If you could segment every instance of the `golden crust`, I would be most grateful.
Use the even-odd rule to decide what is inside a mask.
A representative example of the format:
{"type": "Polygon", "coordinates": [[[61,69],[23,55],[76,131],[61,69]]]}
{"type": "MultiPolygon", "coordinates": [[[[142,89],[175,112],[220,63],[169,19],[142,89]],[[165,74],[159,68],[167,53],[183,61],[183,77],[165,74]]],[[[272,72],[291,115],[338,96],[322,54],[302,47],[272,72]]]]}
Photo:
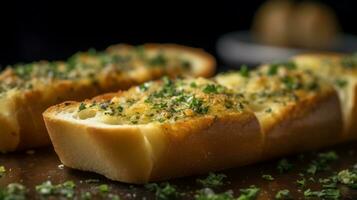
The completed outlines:
{"type": "Polygon", "coordinates": [[[248,164],[259,160],[262,150],[263,140],[258,122],[253,113],[249,112],[230,114],[225,114],[216,117],[210,116],[205,116],[174,123],[135,125],[117,125],[111,126],[87,124],[61,117],[57,114],[71,108],[78,109],[78,103],[66,102],[59,105],[51,107],[44,113],[44,119],[56,152],[65,165],[73,168],[100,173],[111,179],[131,183],[144,183],[151,181],[191,175],[248,164]]]}
{"type": "Polygon", "coordinates": [[[310,54],[303,54],[296,56],[292,58],[297,64],[299,68],[306,69],[311,69],[317,74],[331,83],[331,85],[334,85],[339,97],[343,114],[344,131],[344,135],[343,137],[345,141],[353,139],[357,139],[357,74],[357,70],[352,68],[346,68],[341,65],[341,61],[346,54],[330,53],[314,53],[310,54]],[[346,81],[346,85],[342,87],[336,84],[336,80],[341,80],[346,81]]]}
{"type": "MultiPolygon", "coordinates": [[[[183,71],[163,71],[156,68],[148,68],[137,70],[130,74],[117,74],[109,72],[103,72],[96,74],[98,82],[93,82],[88,79],[80,79],[75,81],[65,80],[50,80],[47,84],[34,85],[34,89],[20,91],[16,97],[5,97],[0,101],[10,102],[15,101],[11,106],[11,119],[2,112],[0,115],[1,130],[0,135],[3,139],[0,143],[0,151],[13,151],[19,149],[25,149],[48,145],[50,144],[47,132],[43,122],[42,113],[45,109],[52,105],[68,100],[81,100],[92,97],[99,94],[107,92],[128,89],[130,86],[137,85],[146,81],[158,78],[166,74],[172,76],[182,75],[201,76],[211,76],[214,72],[215,66],[215,62],[213,57],[201,50],[172,44],[168,45],[162,44],[153,44],[143,46],[154,50],[156,48],[165,51],[172,51],[173,55],[177,51],[191,56],[195,63],[192,67],[192,71],[185,72],[183,71]]],[[[14,71],[9,68],[0,74],[0,81],[6,81],[11,79],[14,71]]],[[[118,49],[114,46],[107,51],[114,51],[118,49]]],[[[129,45],[118,45],[122,48],[129,48],[129,45]]],[[[86,54],[84,54],[82,59],[86,59],[86,54]]]]}
{"type": "Polygon", "coordinates": [[[342,140],[342,115],[339,100],[336,91],[332,91],[324,95],[313,96],[313,97],[304,99],[296,104],[287,106],[279,112],[279,119],[276,120],[272,126],[265,127],[262,124],[262,128],[265,136],[264,152],[262,158],[267,159],[284,155],[301,152],[314,150],[341,142],[342,140]]]}

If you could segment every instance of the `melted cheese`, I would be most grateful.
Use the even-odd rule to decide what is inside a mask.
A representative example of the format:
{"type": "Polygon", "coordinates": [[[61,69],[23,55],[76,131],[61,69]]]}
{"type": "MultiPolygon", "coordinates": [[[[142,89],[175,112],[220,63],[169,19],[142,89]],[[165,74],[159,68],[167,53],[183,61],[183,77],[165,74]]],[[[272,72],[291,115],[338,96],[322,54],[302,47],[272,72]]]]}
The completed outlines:
{"type": "Polygon", "coordinates": [[[233,91],[210,80],[201,78],[195,79],[171,80],[164,77],[161,81],[153,82],[148,82],[140,86],[132,88],[118,95],[113,96],[111,99],[98,101],[94,100],[80,103],[76,112],[73,113],[73,117],[80,120],[90,120],[94,119],[103,123],[116,125],[119,124],[139,124],[173,122],[203,116],[217,116],[224,114],[244,111],[246,102],[241,94],[233,91]]]}

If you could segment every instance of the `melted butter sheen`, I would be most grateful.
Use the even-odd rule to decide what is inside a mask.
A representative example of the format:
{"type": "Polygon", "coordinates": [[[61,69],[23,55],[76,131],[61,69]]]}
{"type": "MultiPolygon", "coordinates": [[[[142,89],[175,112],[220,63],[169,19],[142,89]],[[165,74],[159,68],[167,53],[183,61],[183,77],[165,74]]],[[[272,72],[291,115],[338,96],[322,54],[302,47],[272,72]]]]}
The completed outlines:
{"type": "Polygon", "coordinates": [[[173,122],[201,116],[217,116],[223,113],[239,113],[244,111],[246,102],[241,94],[235,92],[210,80],[199,78],[200,79],[171,80],[165,77],[161,81],[155,82],[148,82],[140,86],[131,89],[109,100],[98,102],[82,102],[79,107],[77,113],[80,119],[88,119],[87,111],[92,116],[94,116],[90,110],[96,110],[95,118],[99,121],[110,124],[144,124],[152,122],[164,123],[165,122],[173,122]]]}

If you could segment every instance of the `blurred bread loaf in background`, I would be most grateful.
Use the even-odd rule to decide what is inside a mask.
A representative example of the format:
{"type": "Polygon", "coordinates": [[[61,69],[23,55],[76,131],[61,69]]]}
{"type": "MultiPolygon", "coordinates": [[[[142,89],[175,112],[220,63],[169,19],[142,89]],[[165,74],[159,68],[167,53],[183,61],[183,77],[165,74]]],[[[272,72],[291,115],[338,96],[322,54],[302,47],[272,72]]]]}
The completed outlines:
{"type": "Polygon", "coordinates": [[[308,1],[300,2],[299,3],[287,0],[271,0],[273,1],[268,1],[259,8],[254,18],[252,28],[253,33],[256,40],[263,43],[276,46],[280,46],[315,49],[325,49],[331,47],[336,42],[336,38],[339,32],[339,26],[338,21],[333,10],[332,10],[327,6],[321,3],[308,1]]]}

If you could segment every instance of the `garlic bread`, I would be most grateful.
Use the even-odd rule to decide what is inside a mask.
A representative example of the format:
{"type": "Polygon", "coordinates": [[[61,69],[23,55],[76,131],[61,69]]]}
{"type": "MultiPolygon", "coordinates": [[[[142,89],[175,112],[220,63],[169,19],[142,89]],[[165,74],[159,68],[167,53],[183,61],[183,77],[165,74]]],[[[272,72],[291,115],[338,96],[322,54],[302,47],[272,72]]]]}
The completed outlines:
{"type": "Polygon", "coordinates": [[[3,152],[49,145],[50,141],[45,128],[42,117],[42,112],[50,106],[68,100],[82,100],[106,92],[115,91],[128,88],[146,81],[158,78],[164,75],[175,76],[211,76],[214,72],[215,62],[213,57],[201,50],[172,44],[150,44],[136,47],[128,45],[115,45],[102,52],[91,50],[87,52],[77,53],[66,61],[52,62],[43,61],[9,67],[0,73],[0,138],[0,151],[3,152]]]}
{"type": "Polygon", "coordinates": [[[247,164],[258,161],[261,156],[263,146],[263,140],[258,121],[253,112],[246,105],[246,101],[241,94],[204,78],[192,79],[181,79],[173,80],[165,78],[159,81],[149,82],[122,92],[105,94],[92,99],[81,102],[69,101],[49,108],[43,114],[48,131],[56,152],[63,163],[67,166],[78,169],[100,173],[111,179],[131,183],[144,183],[152,181],[203,173],[247,164]]]}

